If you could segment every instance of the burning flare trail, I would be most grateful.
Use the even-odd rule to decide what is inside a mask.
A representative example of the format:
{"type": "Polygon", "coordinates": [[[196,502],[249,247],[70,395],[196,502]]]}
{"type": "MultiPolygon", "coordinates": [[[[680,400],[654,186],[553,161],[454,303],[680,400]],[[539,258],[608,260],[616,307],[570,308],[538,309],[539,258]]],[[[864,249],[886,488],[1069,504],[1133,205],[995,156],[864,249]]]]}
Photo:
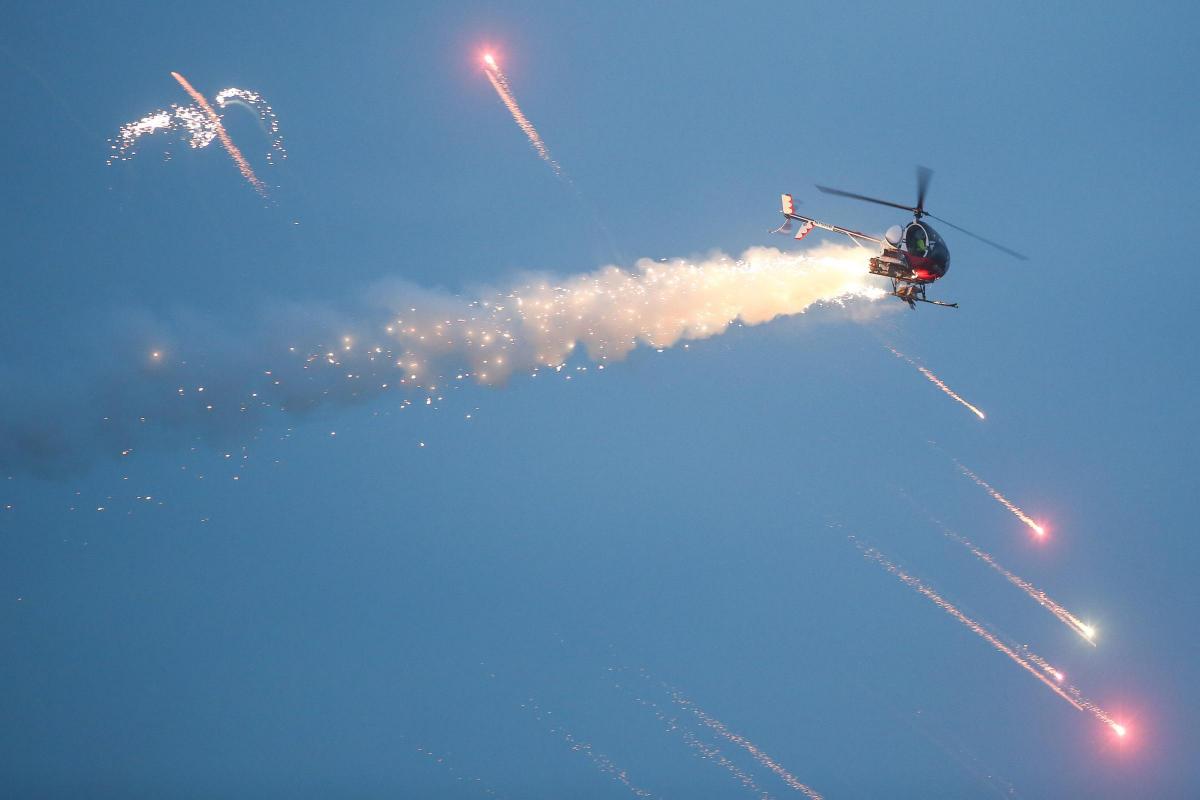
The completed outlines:
{"type": "Polygon", "coordinates": [[[915,368],[925,377],[947,395],[968,409],[982,421],[986,418],[985,412],[967,401],[951,389],[932,372],[909,357],[889,345],[885,345],[889,351],[915,368]]]}
{"type": "Polygon", "coordinates": [[[1017,587],[1093,646],[1096,646],[1094,627],[1083,622],[1051,598],[1043,591],[998,564],[993,557],[966,538],[956,533],[938,521],[937,523],[947,537],[961,544],[969,550],[979,559],[1003,576],[1012,584],[1017,587]]]}
{"type": "Polygon", "coordinates": [[[1045,527],[1037,523],[1019,508],[972,471],[955,459],[954,462],[963,475],[969,478],[987,491],[990,496],[1002,505],[1040,537],[1044,537],[1046,533],[1045,527]]]}
{"type": "MultiPolygon", "coordinates": [[[[681,724],[677,718],[668,713],[652,700],[634,693],[634,702],[650,710],[668,732],[679,732],[687,746],[701,758],[717,765],[724,769],[741,785],[747,790],[758,796],[759,800],[773,800],[772,795],[762,789],[751,775],[745,772],[713,745],[703,741],[691,730],[681,724]]],[[[649,675],[643,670],[639,672],[642,678],[649,679],[649,675]]],[[[618,688],[624,688],[621,684],[617,684],[618,688]]]]}
{"type": "Polygon", "coordinates": [[[492,54],[486,54],[484,58],[484,71],[502,101],[508,109],[514,120],[527,137],[540,158],[546,162],[559,177],[565,177],[561,166],[553,159],[539,133],[522,111],[516,101],[506,77],[501,70],[492,54]]]}
{"type": "Polygon", "coordinates": [[[317,409],[392,397],[402,408],[439,405],[447,393],[472,383],[501,386],[514,376],[577,378],[601,372],[642,345],[659,349],[720,335],[734,325],[757,325],[822,304],[840,306],[886,296],[866,275],[860,248],[830,245],[800,254],[754,247],[737,258],[717,253],[701,259],[639,260],[631,269],[611,266],[563,277],[535,275],[463,296],[395,281],[383,282],[341,303],[294,304],[268,309],[260,319],[237,323],[238,337],[214,343],[214,331],[234,324],[228,319],[173,318],[150,330],[129,332],[146,342],[145,349],[124,362],[126,370],[80,367],[93,389],[80,393],[56,393],[39,408],[0,394],[0,467],[51,473],[105,454],[202,436],[214,441],[250,435],[271,421],[317,409]]]}
{"type": "MultiPolygon", "coordinates": [[[[657,797],[654,793],[633,783],[627,771],[617,765],[607,756],[595,750],[592,744],[580,740],[561,725],[551,722],[549,732],[562,738],[569,746],[572,751],[581,753],[589,759],[595,768],[626,788],[630,793],[639,798],[653,798],[657,797]]],[[[542,710],[531,698],[527,706],[523,704],[522,708],[529,708],[539,722],[550,722],[548,718],[553,712],[542,710]]]]}
{"type": "Polygon", "coordinates": [[[720,736],[741,747],[763,766],[773,772],[791,788],[803,794],[811,800],[822,800],[822,795],[802,782],[748,739],[731,731],[719,720],[710,715],[677,690],[672,690],[671,695],[673,700],[679,707],[692,713],[707,727],[720,736]]]}
{"type": "Polygon", "coordinates": [[[1057,669],[1025,647],[1019,652],[1005,643],[979,623],[969,617],[919,579],[909,574],[888,559],[876,548],[863,545],[853,536],[848,537],[865,557],[876,562],[911,588],[917,591],[1036,678],[1061,698],[1080,711],[1087,711],[1120,736],[1125,736],[1126,730],[1105,711],[1094,703],[1084,698],[1078,689],[1065,684],[1065,676],[1057,669]]]}
{"type": "MultiPolygon", "coordinates": [[[[121,126],[116,138],[111,141],[111,153],[107,164],[131,159],[136,152],[136,146],[142,137],[161,132],[181,131],[190,149],[202,149],[219,139],[230,152],[243,175],[260,194],[265,192],[265,186],[252,171],[225,131],[221,118],[180,74],[171,73],[195,101],[185,105],[171,104],[168,110],[159,109],[139,119],[121,126]]],[[[215,97],[217,107],[223,110],[232,105],[242,106],[256,115],[264,132],[272,140],[265,158],[269,164],[275,164],[276,156],[285,160],[287,156],[278,120],[272,108],[259,93],[249,90],[231,87],[219,92],[215,97]]]]}
{"type": "Polygon", "coordinates": [[[204,97],[180,74],[176,72],[171,72],[172,76],[202,109],[224,147],[234,161],[242,175],[261,196],[267,197],[266,185],[256,175],[242,154],[232,141],[221,122],[220,118],[215,112],[204,97]]]}

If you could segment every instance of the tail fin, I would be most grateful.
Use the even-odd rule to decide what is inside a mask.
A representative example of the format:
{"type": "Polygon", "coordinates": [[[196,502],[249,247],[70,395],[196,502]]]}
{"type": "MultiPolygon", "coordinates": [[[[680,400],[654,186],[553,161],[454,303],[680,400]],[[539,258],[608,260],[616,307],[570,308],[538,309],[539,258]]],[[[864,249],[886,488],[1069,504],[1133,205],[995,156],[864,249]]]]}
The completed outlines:
{"type": "Polygon", "coordinates": [[[794,207],[794,203],[792,195],[786,193],[781,195],[782,207],[782,213],[786,215],[791,215],[795,213],[794,207]]]}

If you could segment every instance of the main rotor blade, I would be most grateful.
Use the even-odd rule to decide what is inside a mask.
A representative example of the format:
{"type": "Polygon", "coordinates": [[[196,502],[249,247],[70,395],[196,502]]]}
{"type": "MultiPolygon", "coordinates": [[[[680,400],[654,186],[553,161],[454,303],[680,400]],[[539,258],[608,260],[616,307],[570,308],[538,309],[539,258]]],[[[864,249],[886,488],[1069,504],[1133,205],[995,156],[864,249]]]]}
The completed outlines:
{"type": "Polygon", "coordinates": [[[900,209],[911,212],[917,212],[916,208],[900,204],[845,191],[819,185],[815,185],[820,192],[857,199],[882,205],[900,209]]]}
{"type": "Polygon", "coordinates": [[[929,183],[933,174],[933,170],[924,166],[917,166],[917,175],[918,195],[916,208],[918,213],[923,212],[925,199],[929,183]]]}
{"type": "Polygon", "coordinates": [[[926,212],[926,215],[952,228],[1000,250],[1003,252],[1023,261],[1029,260],[1026,256],[1005,246],[974,233],[958,226],[944,219],[926,212]]]}

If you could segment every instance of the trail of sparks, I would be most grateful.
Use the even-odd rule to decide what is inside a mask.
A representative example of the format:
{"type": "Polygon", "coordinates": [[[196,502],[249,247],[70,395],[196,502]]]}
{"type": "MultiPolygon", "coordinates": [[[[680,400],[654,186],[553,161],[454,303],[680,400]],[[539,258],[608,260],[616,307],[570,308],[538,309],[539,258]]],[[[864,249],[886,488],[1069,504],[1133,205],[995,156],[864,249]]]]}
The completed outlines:
{"type": "MultiPolygon", "coordinates": [[[[108,164],[131,159],[135,153],[137,144],[142,137],[152,134],[179,130],[186,134],[186,141],[191,149],[203,149],[217,139],[217,128],[198,103],[184,105],[172,104],[167,110],[159,109],[139,119],[121,126],[115,139],[111,141],[111,151],[108,164]]],[[[260,124],[272,141],[266,155],[268,163],[274,164],[276,156],[284,160],[287,155],[278,119],[271,107],[261,95],[254,91],[232,87],[220,91],[215,97],[217,106],[222,109],[233,104],[245,106],[258,116],[260,124]]]]}
{"type": "Polygon", "coordinates": [[[491,54],[484,56],[484,71],[502,101],[506,106],[517,124],[527,137],[540,158],[546,162],[559,177],[565,177],[561,166],[553,159],[539,133],[517,104],[506,77],[491,54]]]}
{"type": "Polygon", "coordinates": [[[994,558],[965,537],[951,530],[939,521],[934,520],[947,537],[961,544],[969,550],[978,558],[996,571],[1012,584],[1017,587],[1093,646],[1096,646],[1094,628],[1080,620],[1042,591],[997,563],[994,558]]]}
{"type": "Polygon", "coordinates": [[[267,193],[266,186],[255,174],[249,164],[228,135],[218,116],[203,96],[179,73],[171,71],[172,76],[202,109],[213,127],[218,138],[235,163],[242,175],[261,196],[266,197],[267,193]]]}
{"type": "Polygon", "coordinates": [[[326,303],[276,310],[251,326],[244,336],[214,350],[208,321],[193,325],[178,321],[160,334],[174,341],[168,352],[161,339],[146,342],[143,356],[125,361],[125,374],[105,376],[92,391],[63,401],[66,405],[51,412],[0,407],[0,416],[16,434],[0,438],[0,467],[58,469],[111,452],[200,438],[218,440],[251,435],[282,415],[397,396],[400,411],[419,405],[437,410],[448,393],[473,383],[497,387],[518,376],[569,381],[599,375],[638,348],[665,349],[720,335],[731,328],[764,324],[779,317],[804,313],[815,305],[850,307],[861,319],[870,315],[868,303],[887,295],[867,277],[861,249],[831,244],[799,253],[752,247],[738,258],[717,253],[702,259],[640,260],[631,268],[611,266],[563,277],[533,276],[465,296],[395,281],[380,283],[343,306],[326,303]],[[190,357],[198,346],[207,353],[203,358],[190,357]]]}
{"type": "MultiPolygon", "coordinates": [[[[730,773],[743,787],[759,796],[760,800],[773,800],[771,795],[759,787],[753,777],[740,768],[715,747],[699,739],[694,732],[681,725],[676,717],[668,714],[655,701],[635,695],[635,702],[649,709],[662,724],[671,732],[678,731],[689,748],[698,753],[702,759],[715,763],[730,773]]],[[[649,677],[643,673],[642,677],[649,677]]]]}
{"type": "Polygon", "coordinates": [[[472,784],[478,789],[489,796],[502,798],[506,797],[495,789],[487,785],[477,776],[467,776],[459,773],[446,755],[441,755],[422,747],[417,747],[415,751],[432,760],[434,764],[445,768],[452,777],[458,782],[472,784]]]}
{"type": "Polygon", "coordinates": [[[217,105],[222,109],[231,104],[242,105],[256,114],[263,129],[271,139],[271,145],[266,154],[267,162],[274,163],[274,154],[279,154],[281,159],[286,159],[287,155],[277,117],[272,108],[260,94],[253,91],[232,87],[219,91],[215,97],[217,105]]]}
{"type": "Polygon", "coordinates": [[[966,615],[919,579],[909,574],[888,559],[878,549],[861,544],[855,537],[849,536],[850,540],[867,558],[875,561],[911,588],[917,591],[1036,678],[1061,698],[1078,710],[1089,712],[1120,736],[1125,736],[1127,730],[1112,718],[1108,713],[1094,703],[1084,698],[1078,689],[1065,684],[1065,675],[1026,647],[1019,653],[977,622],[966,615]]]}
{"type": "Polygon", "coordinates": [[[753,758],[780,778],[791,788],[813,800],[822,800],[822,795],[802,782],[746,738],[731,731],[720,721],[710,715],[677,690],[671,690],[670,694],[676,705],[694,714],[703,724],[722,737],[746,750],[753,758]]]}
{"type": "Polygon", "coordinates": [[[1066,683],[1065,676],[1063,672],[1040,656],[1032,652],[1027,646],[1022,646],[1022,652],[1029,660],[1054,678],[1056,682],[1063,685],[1065,691],[1072,697],[1082,710],[1088,711],[1105,723],[1116,733],[1123,738],[1127,732],[1126,727],[1114,719],[1102,708],[1082,695],[1079,689],[1066,683]]]}
{"type": "Polygon", "coordinates": [[[915,368],[925,377],[947,395],[968,409],[981,420],[987,419],[985,413],[980,409],[967,401],[951,389],[932,372],[909,357],[889,345],[885,345],[895,356],[905,361],[915,368]]]}
{"type": "Polygon", "coordinates": [[[967,467],[954,459],[954,463],[962,473],[988,492],[990,496],[1002,505],[1040,537],[1044,537],[1046,533],[1044,526],[1040,525],[1009,500],[967,467]]]}
{"type": "MultiPolygon", "coordinates": [[[[597,769],[625,787],[633,795],[640,798],[652,798],[657,797],[653,793],[634,784],[626,771],[618,766],[607,756],[596,751],[590,743],[580,741],[572,733],[556,723],[551,723],[550,732],[561,737],[570,747],[572,751],[581,753],[587,757],[597,769]]],[[[547,721],[550,712],[543,712],[534,701],[530,700],[527,706],[523,704],[522,708],[529,708],[539,721],[547,721]]]]}

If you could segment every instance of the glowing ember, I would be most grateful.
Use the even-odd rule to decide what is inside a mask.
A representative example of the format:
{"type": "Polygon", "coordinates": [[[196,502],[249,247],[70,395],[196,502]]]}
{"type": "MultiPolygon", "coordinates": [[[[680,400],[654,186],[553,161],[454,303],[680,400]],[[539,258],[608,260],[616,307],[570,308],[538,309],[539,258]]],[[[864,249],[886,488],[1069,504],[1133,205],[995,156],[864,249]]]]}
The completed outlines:
{"type": "Polygon", "coordinates": [[[850,535],[851,540],[864,556],[876,562],[911,588],[921,594],[1037,679],[1076,709],[1089,712],[1098,720],[1107,724],[1119,733],[1123,730],[1105,710],[1083,696],[1077,688],[1066,685],[1062,672],[1024,646],[1018,651],[1001,640],[981,624],[967,616],[960,610],[919,579],[909,574],[888,559],[876,548],[866,546],[850,535]]]}
{"type": "Polygon", "coordinates": [[[1040,537],[1044,537],[1047,529],[1033,520],[1019,508],[972,471],[955,460],[955,464],[964,475],[986,490],[990,496],[1002,505],[1032,530],[1040,537]]]}
{"type": "Polygon", "coordinates": [[[951,530],[938,520],[934,520],[947,537],[961,544],[969,550],[979,559],[1006,578],[1010,583],[1020,589],[1041,606],[1049,611],[1058,619],[1094,646],[1095,628],[1084,623],[1041,590],[1003,567],[989,554],[964,537],[951,530]]]}
{"type": "Polygon", "coordinates": [[[885,345],[895,356],[904,360],[920,372],[925,377],[947,395],[968,409],[981,420],[986,418],[984,412],[964,399],[950,388],[927,368],[917,363],[912,359],[890,346],[885,345]]]}
{"type": "MultiPolygon", "coordinates": [[[[198,92],[177,73],[171,74],[196,102],[186,105],[171,105],[169,110],[159,110],[121,127],[116,139],[111,142],[112,153],[107,163],[131,159],[136,151],[136,145],[143,136],[164,132],[179,131],[187,135],[185,140],[191,149],[201,149],[218,140],[228,149],[232,142],[225,133],[221,118],[198,92]]],[[[264,132],[271,137],[271,146],[266,155],[267,161],[273,164],[276,154],[281,158],[287,157],[278,121],[271,107],[259,93],[248,90],[232,87],[220,91],[215,98],[217,106],[223,110],[230,105],[240,105],[257,114],[264,132]]],[[[261,183],[253,173],[239,151],[234,148],[230,153],[244,176],[259,192],[261,183]]]]}
{"type": "Polygon", "coordinates": [[[219,118],[207,101],[182,75],[176,72],[171,72],[172,77],[178,82],[200,107],[208,118],[218,137],[243,176],[260,195],[266,197],[266,185],[257,177],[248,163],[226,132],[219,118]]]}
{"type": "Polygon", "coordinates": [[[517,103],[509,85],[507,78],[500,69],[492,55],[488,54],[484,58],[486,65],[484,72],[517,124],[527,137],[540,158],[546,162],[559,177],[565,177],[561,167],[552,157],[537,130],[525,115],[517,103]]]}

